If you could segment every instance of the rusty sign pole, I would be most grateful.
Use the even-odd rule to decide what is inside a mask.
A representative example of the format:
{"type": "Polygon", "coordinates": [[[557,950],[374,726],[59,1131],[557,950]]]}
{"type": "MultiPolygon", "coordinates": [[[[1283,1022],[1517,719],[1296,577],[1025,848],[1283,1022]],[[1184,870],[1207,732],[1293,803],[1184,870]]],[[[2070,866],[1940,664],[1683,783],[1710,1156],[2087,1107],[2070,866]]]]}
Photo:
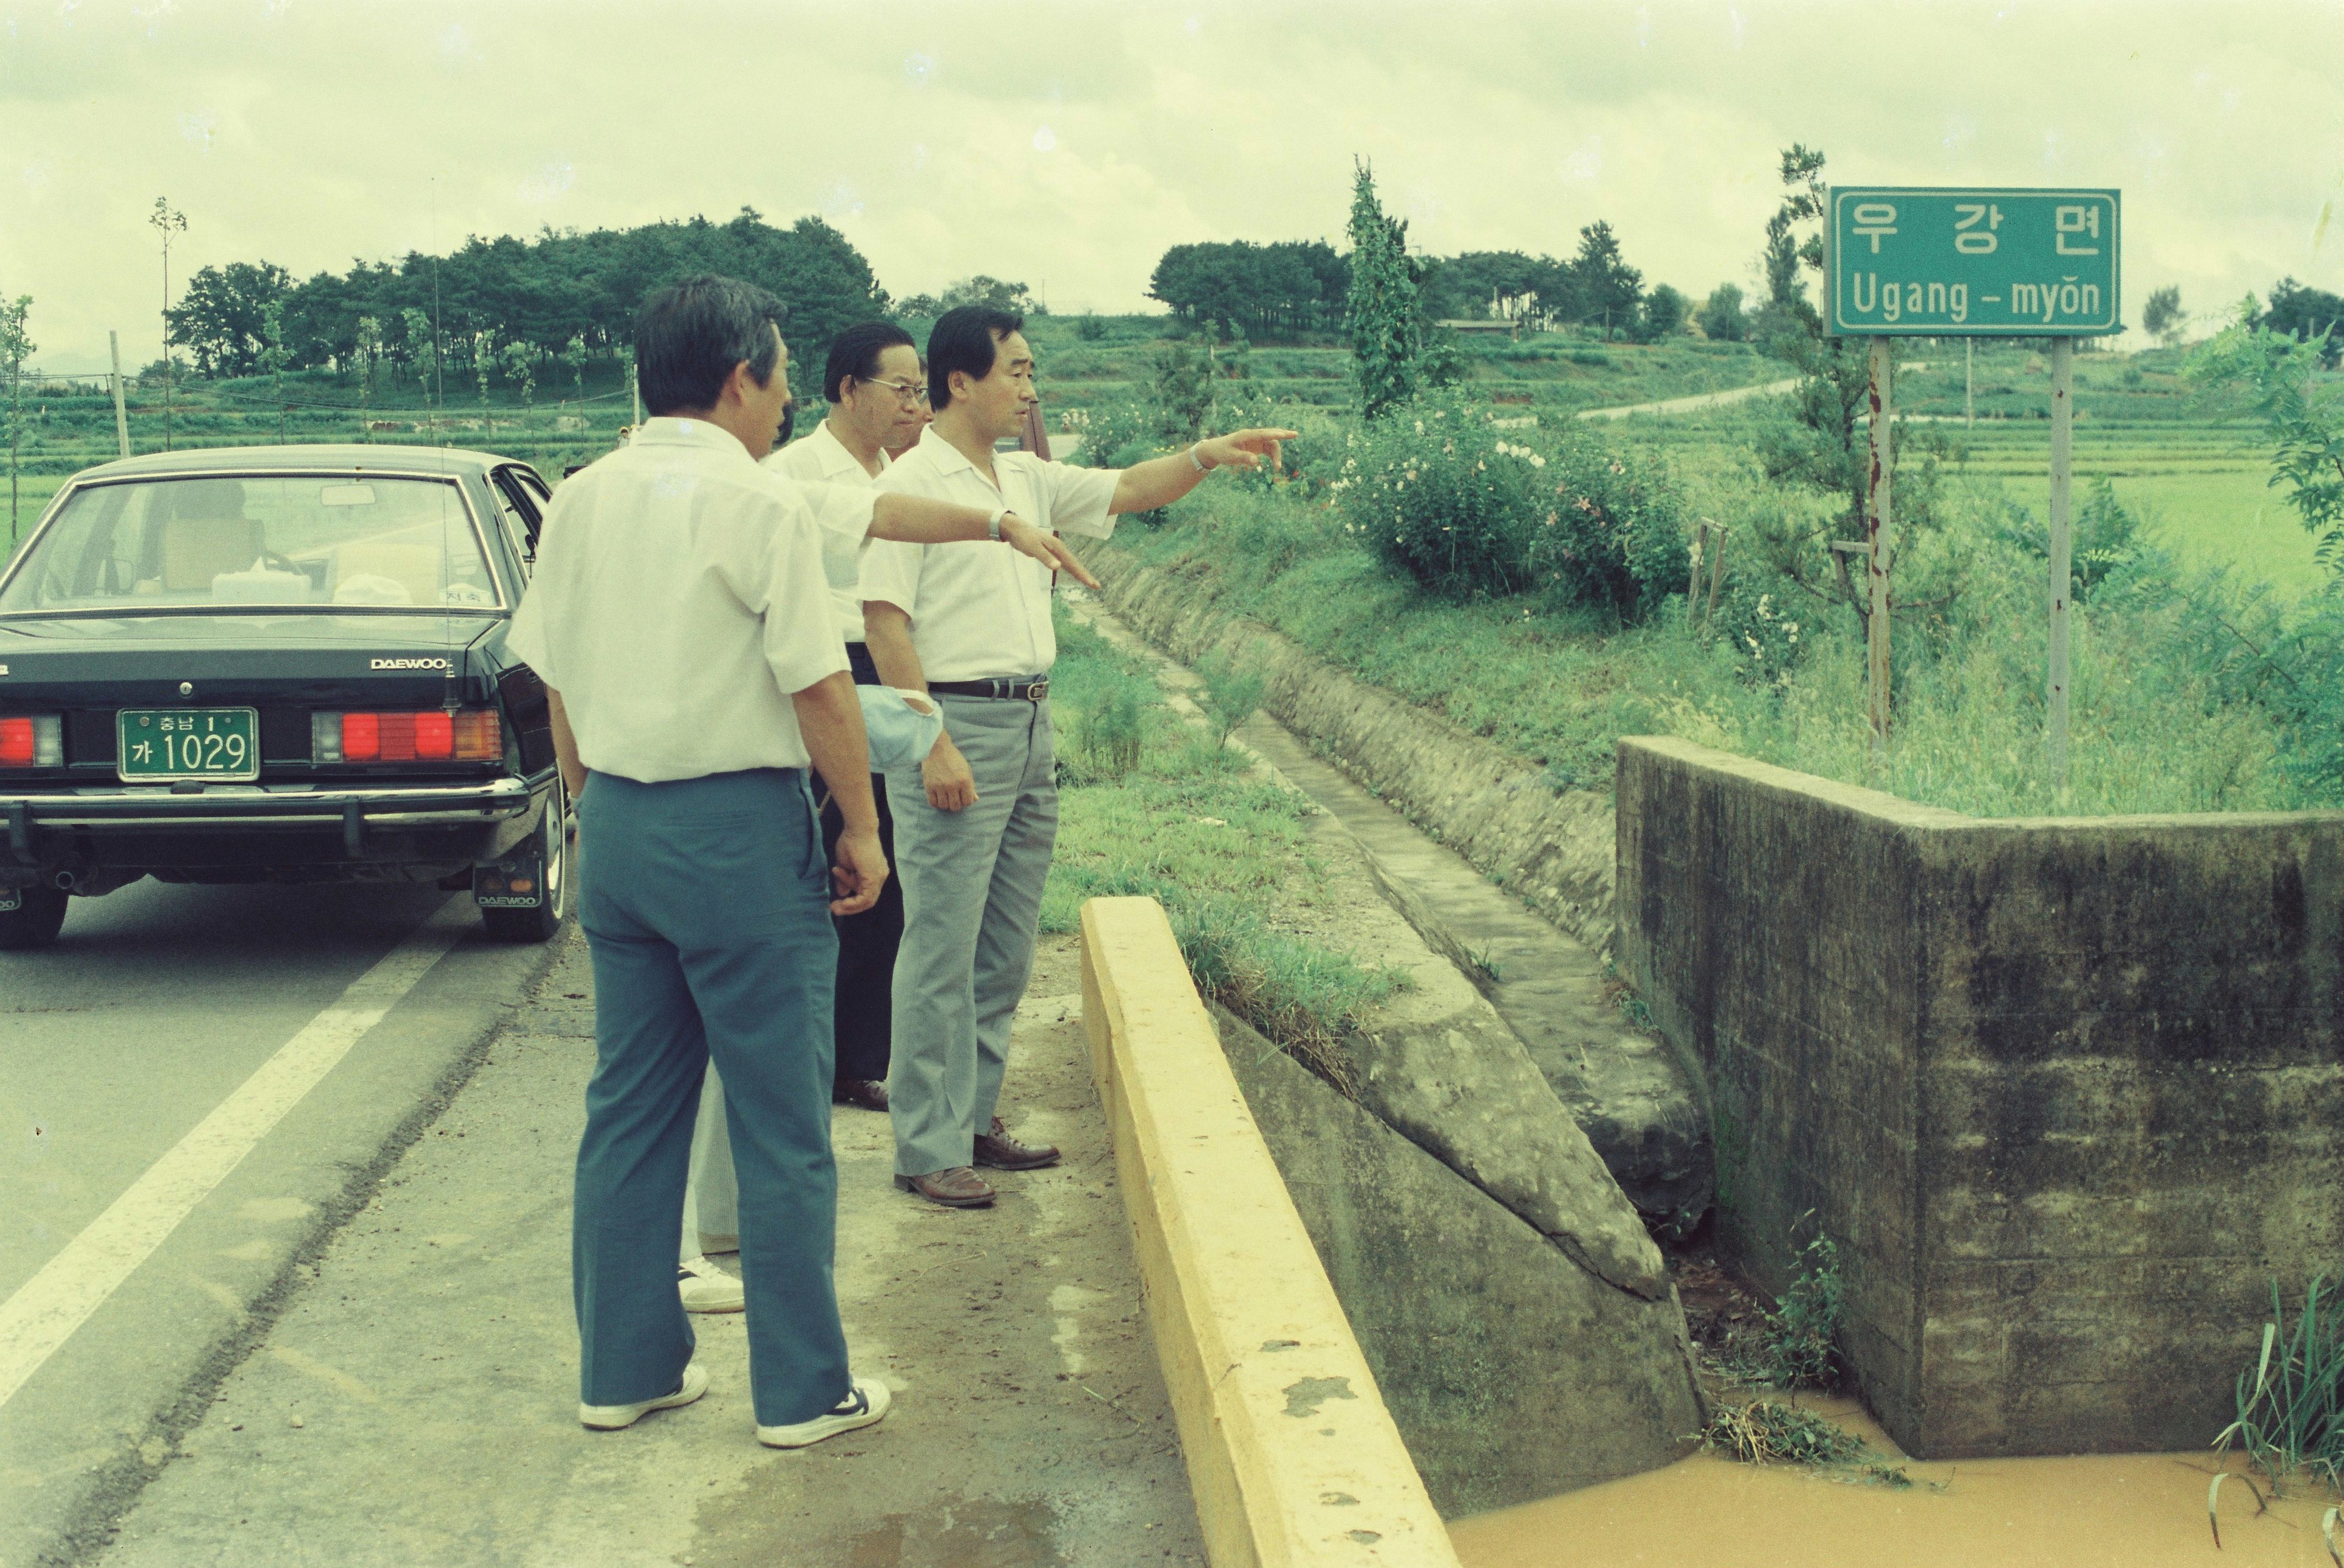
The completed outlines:
{"type": "Polygon", "coordinates": [[[2060,804],[2067,801],[2069,750],[2069,602],[2072,591],[2071,522],[2073,339],[2061,336],[2051,340],[2049,359],[2051,377],[2051,445],[2049,480],[2048,651],[2046,754],[2054,789],[2060,804]]]}
{"type": "Polygon", "coordinates": [[[117,433],[118,456],[127,459],[131,454],[117,331],[109,329],[109,342],[112,363],[111,385],[117,433]]]}
{"type": "Polygon", "coordinates": [[[1893,419],[1893,366],[1889,337],[1876,334],[1869,341],[1869,477],[1866,523],[1869,598],[1868,628],[1869,711],[1872,732],[1871,748],[1875,759],[1884,752],[1890,732],[1890,572],[1893,526],[1891,426],[1893,419]]]}

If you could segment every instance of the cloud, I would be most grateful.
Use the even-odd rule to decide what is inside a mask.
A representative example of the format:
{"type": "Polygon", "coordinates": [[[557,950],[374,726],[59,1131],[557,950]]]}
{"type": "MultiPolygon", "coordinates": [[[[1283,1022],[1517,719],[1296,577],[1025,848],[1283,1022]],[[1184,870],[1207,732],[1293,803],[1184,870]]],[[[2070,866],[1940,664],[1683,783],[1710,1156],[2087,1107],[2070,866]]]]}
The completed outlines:
{"type": "Polygon", "coordinates": [[[262,1],[0,0],[0,140],[24,177],[0,181],[0,291],[33,294],[39,337],[60,357],[102,354],[106,327],[146,332],[160,274],[143,217],[158,194],[189,214],[172,271],[239,259],[276,260],[299,276],[542,225],[618,226],[754,207],[778,221],[817,211],[842,228],[898,295],[980,271],[1046,287],[1056,308],[1141,309],[1154,262],[1168,245],[1204,238],[1340,238],[1354,156],[1367,156],[1421,246],[1569,252],[1581,226],[1606,218],[1645,276],[1695,293],[1750,277],[1782,147],[1795,139],[1827,150],[1834,176],[1867,183],[2086,183],[2127,189],[2127,277],[2134,294],[2177,282],[2193,309],[2209,308],[2287,275],[2344,290],[2344,252],[2318,225],[2344,159],[2344,88],[2325,67],[2344,44],[2344,17],[2331,3],[2003,4],[1679,0],[1680,4],[1313,4],[1274,14],[1226,3],[860,7],[698,0],[654,7],[608,0],[316,6],[262,1]],[[743,110],[763,92],[770,122],[743,110]]]}

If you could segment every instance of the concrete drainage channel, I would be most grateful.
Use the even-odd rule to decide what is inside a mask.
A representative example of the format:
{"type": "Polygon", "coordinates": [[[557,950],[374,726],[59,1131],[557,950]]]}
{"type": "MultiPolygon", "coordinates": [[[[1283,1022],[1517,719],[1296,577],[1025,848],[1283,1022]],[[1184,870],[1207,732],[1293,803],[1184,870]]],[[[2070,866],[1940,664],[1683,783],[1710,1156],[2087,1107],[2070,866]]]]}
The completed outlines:
{"type": "MultiPolygon", "coordinates": [[[[1605,926],[1602,944],[1585,943],[1524,905],[1519,878],[1500,889],[1464,855],[1427,835],[1386,801],[1304,745],[1284,726],[1258,713],[1237,737],[1286,784],[1311,799],[1365,862],[1379,890],[1428,945],[1480,989],[1573,1118],[1648,1227],[1666,1238],[1689,1234],[1712,1205],[1715,1177],[1701,1069],[1657,1032],[1633,1028],[1607,993],[1607,961],[1612,910],[1610,807],[1601,813],[1606,860],[1601,878],[1589,867],[1582,798],[1530,800],[1508,809],[1492,799],[1522,799],[1519,778],[1488,785],[1494,748],[1420,714],[1428,733],[1406,744],[1416,764],[1359,763],[1352,754],[1359,730],[1389,739],[1396,721],[1374,706],[1404,704],[1359,686],[1257,626],[1233,625],[1213,637],[1193,617],[1148,616],[1158,632],[1178,621],[1183,652],[1191,644],[1268,663],[1279,675],[1271,698],[1283,710],[1353,715],[1344,733],[1317,738],[1421,810],[1432,804],[1450,840],[1477,840],[1471,824],[1493,808],[1514,820],[1477,835],[1483,846],[1508,844],[1507,865],[1579,868],[1557,880],[1588,895],[1569,907],[1605,926]],[[1464,776],[1438,777],[1428,753],[1465,750],[1464,776]],[[1561,816],[1565,842],[1542,852],[1527,841],[1561,816]]],[[[1152,662],[1177,705],[1197,679],[1104,609],[1078,602],[1076,611],[1123,648],[1152,662]]],[[[1561,887],[1549,883],[1541,908],[1551,914],[1563,903],[1561,887]]]]}
{"type": "MultiPolygon", "coordinates": [[[[1262,1270],[1324,1278],[1431,1502],[1445,1516],[1482,1512],[1652,1468],[1677,1456],[1702,1413],[1682,1315],[1657,1248],[1605,1160],[1617,1154],[1641,1195],[1664,1216],[1700,1214],[1709,1182],[1690,1094],[1672,1057],[1604,1008],[1598,959],[1520,908],[1371,800],[1348,796],[1276,727],[1258,722],[1240,733],[1268,771],[1330,807],[1318,828],[1330,864],[1362,861],[1392,904],[1368,895],[1351,916],[1360,956],[1409,968],[1416,986],[1379,1009],[1346,1047],[1357,1074],[1349,1098],[1222,1012],[1214,1033],[1225,1060],[1182,1069],[1236,1082],[1236,1104],[1278,1179],[1276,1193],[1221,1192],[1213,1202],[1239,1214],[1280,1206],[1298,1216],[1310,1248],[1272,1255],[1262,1270]],[[1472,945],[1487,996],[1444,952],[1472,945]],[[1601,1158],[1581,1125],[1602,1129],[1609,1146],[1601,1158]],[[1492,1000],[1526,1023],[1527,1042],[1492,1000]]],[[[1187,1340],[1219,1331],[1171,1253],[1166,1174],[1142,1168],[1126,1181],[1166,1374],[1178,1407],[1184,1361],[1258,1354],[1248,1347],[1200,1351],[1187,1340]]],[[[1168,975],[1173,992],[1149,1017],[1200,1007],[1167,928],[1149,956],[1121,959],[1086,916],[1086,970],[1141,991],[1143,965],[1168,975]]],[[[1210,1512],[1217,1462],[1244,1467],[1255,1444],[1218,1409],[1182,1421],[1199,1513],[1210,1512]]],[[[1118,1143],[1139,1135],[1113,1078],[1108,1022],[1094,1007],[1095,1063],[1118,1143]]],[[[1130,1014],[1129,1072],[1147,1067],[1157,1051],[1194,1054],[1195,1029],[1184,1025],[1160,1041],[1130,1014]]],[[[1186,1216],[1197,1270],[1245,1239],[1220,1234],[1209,1215],[1186,1216]]],[[[1102,611],[1077,611],[1127,650],[1147,651],[1102,611]]],[[[1189,675],[1161,670],[1177,707],[1189,675]]]]}

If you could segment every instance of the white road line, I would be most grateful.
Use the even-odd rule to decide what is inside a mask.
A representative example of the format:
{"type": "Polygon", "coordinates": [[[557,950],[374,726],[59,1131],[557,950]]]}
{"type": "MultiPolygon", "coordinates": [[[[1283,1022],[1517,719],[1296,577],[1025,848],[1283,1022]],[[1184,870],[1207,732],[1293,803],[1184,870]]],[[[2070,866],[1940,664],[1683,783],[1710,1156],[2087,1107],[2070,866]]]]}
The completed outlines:
{"type": "Polygon", "coordinates": [[[421,978],[471,926],[456,908],[471,901],[459,894],[313,1018],[0,1307],[0,1407],[15,1394],[265,1137],[421,978]]]}

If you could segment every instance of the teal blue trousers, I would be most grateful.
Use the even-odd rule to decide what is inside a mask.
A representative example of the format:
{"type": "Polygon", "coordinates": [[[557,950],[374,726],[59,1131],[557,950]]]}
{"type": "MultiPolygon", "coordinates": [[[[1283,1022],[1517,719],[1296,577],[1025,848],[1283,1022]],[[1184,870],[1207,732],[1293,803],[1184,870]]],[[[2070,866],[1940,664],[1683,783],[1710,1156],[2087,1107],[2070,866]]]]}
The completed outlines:
{"type": "Polygon", "coordinates": [[[739,1193],[739,1232],[754,1411],[759,1424],[797,1423],[828,1410],[849,1392],[848,1360],[833,1284],[837,1180],[829,1136],[834,1047],[832,1001],[836,954],[821,835],[802,770],[767,770],[652,784],[595,773],[580,797],[579,908],[594,973],[597,1056],[574,1181],[573,1283],[581,1351],[581,1400],[590,1404],[631,1404],[674,1391],[696,1341],[679,1299],[676,1270],[693,1121],[704,1072],[712,1059],[722,1077],[739,1193]]]}

